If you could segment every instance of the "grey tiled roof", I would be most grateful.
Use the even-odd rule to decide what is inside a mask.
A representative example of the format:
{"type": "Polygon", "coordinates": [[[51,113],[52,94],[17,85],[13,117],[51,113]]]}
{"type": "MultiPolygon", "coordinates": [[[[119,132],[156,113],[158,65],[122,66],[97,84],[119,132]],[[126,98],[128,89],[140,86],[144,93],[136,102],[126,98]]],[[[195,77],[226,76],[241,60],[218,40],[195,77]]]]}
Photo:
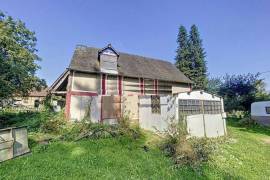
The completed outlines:
{"type": "MultiPolygon", "coordinates": [[[[172,64],[170,62],[142,56],[128,54],[126,53],[118,52],[119,56],[118,61],[118,73],[125,76],[132,77],[140,77],[175,82],[192,83],[192,81],[188,78],[181,72],[172,64]]],[[[91,47],[81,46],[76,48],[69,66],[71,70],[83,71],[84,72],[93,72],[100,73],[98,57],[98,53],[100,49],[91,47]]]]}

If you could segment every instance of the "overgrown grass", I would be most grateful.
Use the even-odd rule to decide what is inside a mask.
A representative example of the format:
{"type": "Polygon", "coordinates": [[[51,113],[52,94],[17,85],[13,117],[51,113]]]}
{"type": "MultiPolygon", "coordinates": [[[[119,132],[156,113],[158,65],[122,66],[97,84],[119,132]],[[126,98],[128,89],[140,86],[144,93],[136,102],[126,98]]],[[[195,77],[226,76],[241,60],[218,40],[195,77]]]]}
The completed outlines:
{"type": "MultiPolygon", "coordinates": [[[[27,156],[10,160],[0,164],[0,179],[269,179],[270,175],[270,130],[259,126],[243,127],[239,126],[238,119],[228,119],[228,130],[229,136],[228,140],[221,145],[217,153],[214,154],[207,163],[202,163],[200,175],[187,166],[183,166],[179,168],[174,168],[173,161],[165,156],[154,144],[158,142],[158,137],[148,133],[138,139],[134,139],[128,136],[118,136],[113,138],[97,139],[85,139],[76,142],[70,141],[52,141],[47,144],[39,144],[36,142],[45,137],[51,139],[51,134],[33,131],[30,133],[32,154],[27,156]]],[[[15,121],[21,123],[23,121],[15,121]]]]}
{"type": "Polygon", "coordinates": [[[141,142],[130,141],[130,139],[125,137],[94,140],[84,140],[77,142],[55,142],[49,145],[37,146],[33,149],[32,155],[8,161],[0,165],[0,173],[1,179],[173,179],[196,176],[195,174],[190,171],[179,171],[171,168],[171,164],[170,160],[163,156],[157,149],[153,149],[147,152],[142,148],[141,142]]]}

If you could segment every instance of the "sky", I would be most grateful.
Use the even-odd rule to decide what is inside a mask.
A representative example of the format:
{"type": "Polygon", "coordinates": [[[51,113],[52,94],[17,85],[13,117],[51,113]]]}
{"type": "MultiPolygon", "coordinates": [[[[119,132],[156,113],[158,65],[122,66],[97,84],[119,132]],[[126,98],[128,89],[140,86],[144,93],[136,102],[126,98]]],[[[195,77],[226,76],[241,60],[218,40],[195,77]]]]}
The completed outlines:
{"type": "MultiPolygon", "coordinates": [[[[241,74],[263,72],[270,71],[270,0],[225,0],[221,1],[209,0],[188,0],[184,1],[176,0],[165,1],[157,0],[117,0],[111,1],[107,0],[79,0],[75,1],[69,0],[62,1],[48,0],[42,0],[38,1],[34,0],[1,0],[0,6],[0,10],[15,18],[24,21],[29,29],[35,32],[38,40],[37,44],[38,54],[42,59],[40,65],[42,69],[38,71],[37,75],[47,80],[48,85],[51,85],[57,78],[68,66],[75,48],[78,44],[101,48],[104,47],[109,43],[118,51],[166,60],[174,63],[175,52],[177,45],[176,40],[179,26],[184,25],[189,31],[191,24],[197,24],[207,56],[206,59],[208,67],[208,72],[210,77],[224,76],[226,74],[241,74]]],[[[270,90],[270,72],[261,75],[266,81],[268,90],[270,90]]]]}

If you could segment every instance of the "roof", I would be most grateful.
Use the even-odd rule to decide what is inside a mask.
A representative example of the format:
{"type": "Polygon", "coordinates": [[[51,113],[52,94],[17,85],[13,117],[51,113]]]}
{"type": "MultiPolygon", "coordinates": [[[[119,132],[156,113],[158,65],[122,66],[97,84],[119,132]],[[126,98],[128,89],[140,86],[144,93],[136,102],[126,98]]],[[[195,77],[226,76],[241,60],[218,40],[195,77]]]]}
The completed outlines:
{"type": "Polygon", "coordinates": [[[193,91],[187,92],[183,92],[177,93],[178,97],[181,99],[192,99],[209,100],[217,100],[219,101],[224,98],[220,96],[215,94],[209,93],[203,90],[195,90],[193,91]]]}
{"type": "MultiPolygon", "coordinates": [[[[181,72],[171,63],[167,61],[146,57],[119,52],[118,51],[119,56],[118,61],[118,74],[129,77],[140,77],[175,82],[192,83],[192,81],[188,78],[181,72]]],[[[98,53],[104,49],[98,49],[98,48],[82,46],[77,46],[74,53],[70,64],[68,69],[86,72],[94,72],[99,73],[100,71],[98,61],[98,53]]]]}
{"type": "Polygon", "coordinates": [[[49,92],[54,91],[56,91],[59,87],[67,78],[69,74],[69,72],[67,68],[56,80],[49,88],[48,90],[49,92]]]}
{"type": "Polygon", "coordinates": [[[47,88],[40,91],[35,91],[37,90],[30,92],[28,96],[31,97],[46,97],[48,93],[48,89],[47,88]]]}

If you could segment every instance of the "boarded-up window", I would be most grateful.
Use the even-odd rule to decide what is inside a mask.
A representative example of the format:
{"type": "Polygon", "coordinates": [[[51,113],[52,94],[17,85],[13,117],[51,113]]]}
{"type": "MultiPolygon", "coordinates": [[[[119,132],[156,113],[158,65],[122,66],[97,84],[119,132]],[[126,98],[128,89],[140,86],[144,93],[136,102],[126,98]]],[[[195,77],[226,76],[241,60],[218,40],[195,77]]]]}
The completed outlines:
{"type": "Polygon", "coordinates": [[[102,96],[102,119],[110,119],[119,118],[121,115],[121,100],[120,96],[102,96]]]}
{"type": "Polygon", "coordinates": [[[161,113],[161,109],[160,98],[161,97],[157,96],[152,95],[151,98],[151,103],[152,113],[155,114],[160,114],[161,113]]]}
{"type": "Polygon", "coordinates": [[[269,114],[270,114],[270,107],[266,107],[265,110],[266,108],[266,113],[269,114]]]}

